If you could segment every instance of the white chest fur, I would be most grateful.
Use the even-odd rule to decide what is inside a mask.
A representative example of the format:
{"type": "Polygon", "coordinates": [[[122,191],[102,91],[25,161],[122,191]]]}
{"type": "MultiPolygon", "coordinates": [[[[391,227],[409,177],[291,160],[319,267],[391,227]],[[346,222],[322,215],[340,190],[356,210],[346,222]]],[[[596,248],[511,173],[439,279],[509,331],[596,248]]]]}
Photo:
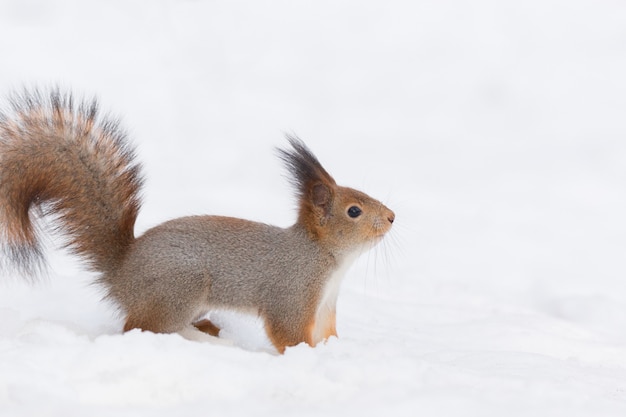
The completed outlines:
{"type": "Polygon", "coordinates": [[[347,271],[361,252],[356,250],[355,252],[345,257],[339,266],[331,275],[323,288],[316,312],[315,324],[312,333],[312,341],[314,345],[326,339],[331,336],[336,335],[335,321],[336,311],[336,304],[341,284],[347,271]]]}

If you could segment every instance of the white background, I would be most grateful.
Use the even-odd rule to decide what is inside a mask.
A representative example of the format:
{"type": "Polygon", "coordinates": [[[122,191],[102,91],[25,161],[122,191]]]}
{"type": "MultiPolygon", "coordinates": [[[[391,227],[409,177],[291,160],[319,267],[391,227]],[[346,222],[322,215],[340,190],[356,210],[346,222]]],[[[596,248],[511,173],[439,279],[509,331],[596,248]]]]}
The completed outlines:
{"type": "Polygon", "coordinates": [[[626,411],[626,3],[617,0],[443,1],[179,1],[169,0],[81,1],[0,1],[0,94],[24,87],[59,85],[79,96],[98,96],[104,109],[121,118],[137,147],[147,179],[137,233],[165,220],[189,214],[226,214],[288,227],[295,219],[294,200],[273,148],[287,144],[282,134],[292,131],[305,140],[336,180],[382,200],[398,214],[391,236],[351,268],[339,296],[338,337],[319,347],[296,346],[280,357],[254,350],[264,344],[256,323],[245,322],[231,330],[240,347],[226,347],[188,342],[175,335],[121,334],[122,323],[76,260],[58,251],[50,251],[50,277],[31,287],[10,276],[0,276],[0,416],[268,415],[521,416],[624,416],[626,411]]]}

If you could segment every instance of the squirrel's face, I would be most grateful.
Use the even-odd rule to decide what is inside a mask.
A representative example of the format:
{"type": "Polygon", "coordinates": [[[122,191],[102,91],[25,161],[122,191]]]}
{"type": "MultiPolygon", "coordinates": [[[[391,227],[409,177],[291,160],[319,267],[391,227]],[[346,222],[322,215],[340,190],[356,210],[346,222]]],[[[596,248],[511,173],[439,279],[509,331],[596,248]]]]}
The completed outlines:
{"type": "Polygon", "coordinates": [[[318,241],[322,246],[338,253],[374,245],[389,231],[395,218],[395,214],[380,202],[359,191],[350,188],[338,186],[335,181],[322,166],[317,159],[301,140],[294,137],[288,137],[293,150],[279,150],[281,158],[287,165],[293,177],[292,181],[295,185],[299,195],[299,216],[298,223],[304,227],[312,239],[318,241]]]}
{"type": "Polygon", "coordinates": [[[377,244],[390,229],[395,219],[394,212],[378,201],[359,191],[350,188],[337,186],[330,188],[325,187],[318,191],[318,201],[326,201],[322,210],[317,210],[318,220],[316,227],[318,237],[337,248],[348,249],[377,244]]]}

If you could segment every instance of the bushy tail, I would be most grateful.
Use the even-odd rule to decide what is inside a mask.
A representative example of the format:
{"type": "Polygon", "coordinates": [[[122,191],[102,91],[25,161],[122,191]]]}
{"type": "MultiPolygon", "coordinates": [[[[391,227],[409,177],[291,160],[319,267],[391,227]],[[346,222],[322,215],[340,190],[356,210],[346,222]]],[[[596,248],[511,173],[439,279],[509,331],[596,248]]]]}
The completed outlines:
{"type": "Polygon", "coordinates": [[[143,180],[131,146],[116,121],[99,116],[97,101],[74,103],[72,96],[55,90],[49,93],[25,92],[13,97],[10,110],[0,113],[0,244],[5,253],[5,263],[17,267],[24,275],[31,276],[37,273],[44,260],[36,225],[36,214],[51,215],[66,239],[68,247],[85,261],[91,269],[104,272],[113,270],[123,257],[134,238],[134,225],[140,204],[139,193],[143,180]]]}

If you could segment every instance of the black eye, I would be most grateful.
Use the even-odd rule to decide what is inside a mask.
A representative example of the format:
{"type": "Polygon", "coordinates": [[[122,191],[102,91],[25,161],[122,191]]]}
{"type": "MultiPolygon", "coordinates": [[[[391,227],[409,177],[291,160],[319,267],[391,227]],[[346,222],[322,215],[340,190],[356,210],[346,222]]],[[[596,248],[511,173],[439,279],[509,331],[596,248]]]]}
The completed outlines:
{"type": "Polygon", "coordinates": [[[356,218],[358,217],[362,214],[362,210],[359,207],[355,206],[351,206],[348,210],[347,212],[350,218],[356,218]]]}

